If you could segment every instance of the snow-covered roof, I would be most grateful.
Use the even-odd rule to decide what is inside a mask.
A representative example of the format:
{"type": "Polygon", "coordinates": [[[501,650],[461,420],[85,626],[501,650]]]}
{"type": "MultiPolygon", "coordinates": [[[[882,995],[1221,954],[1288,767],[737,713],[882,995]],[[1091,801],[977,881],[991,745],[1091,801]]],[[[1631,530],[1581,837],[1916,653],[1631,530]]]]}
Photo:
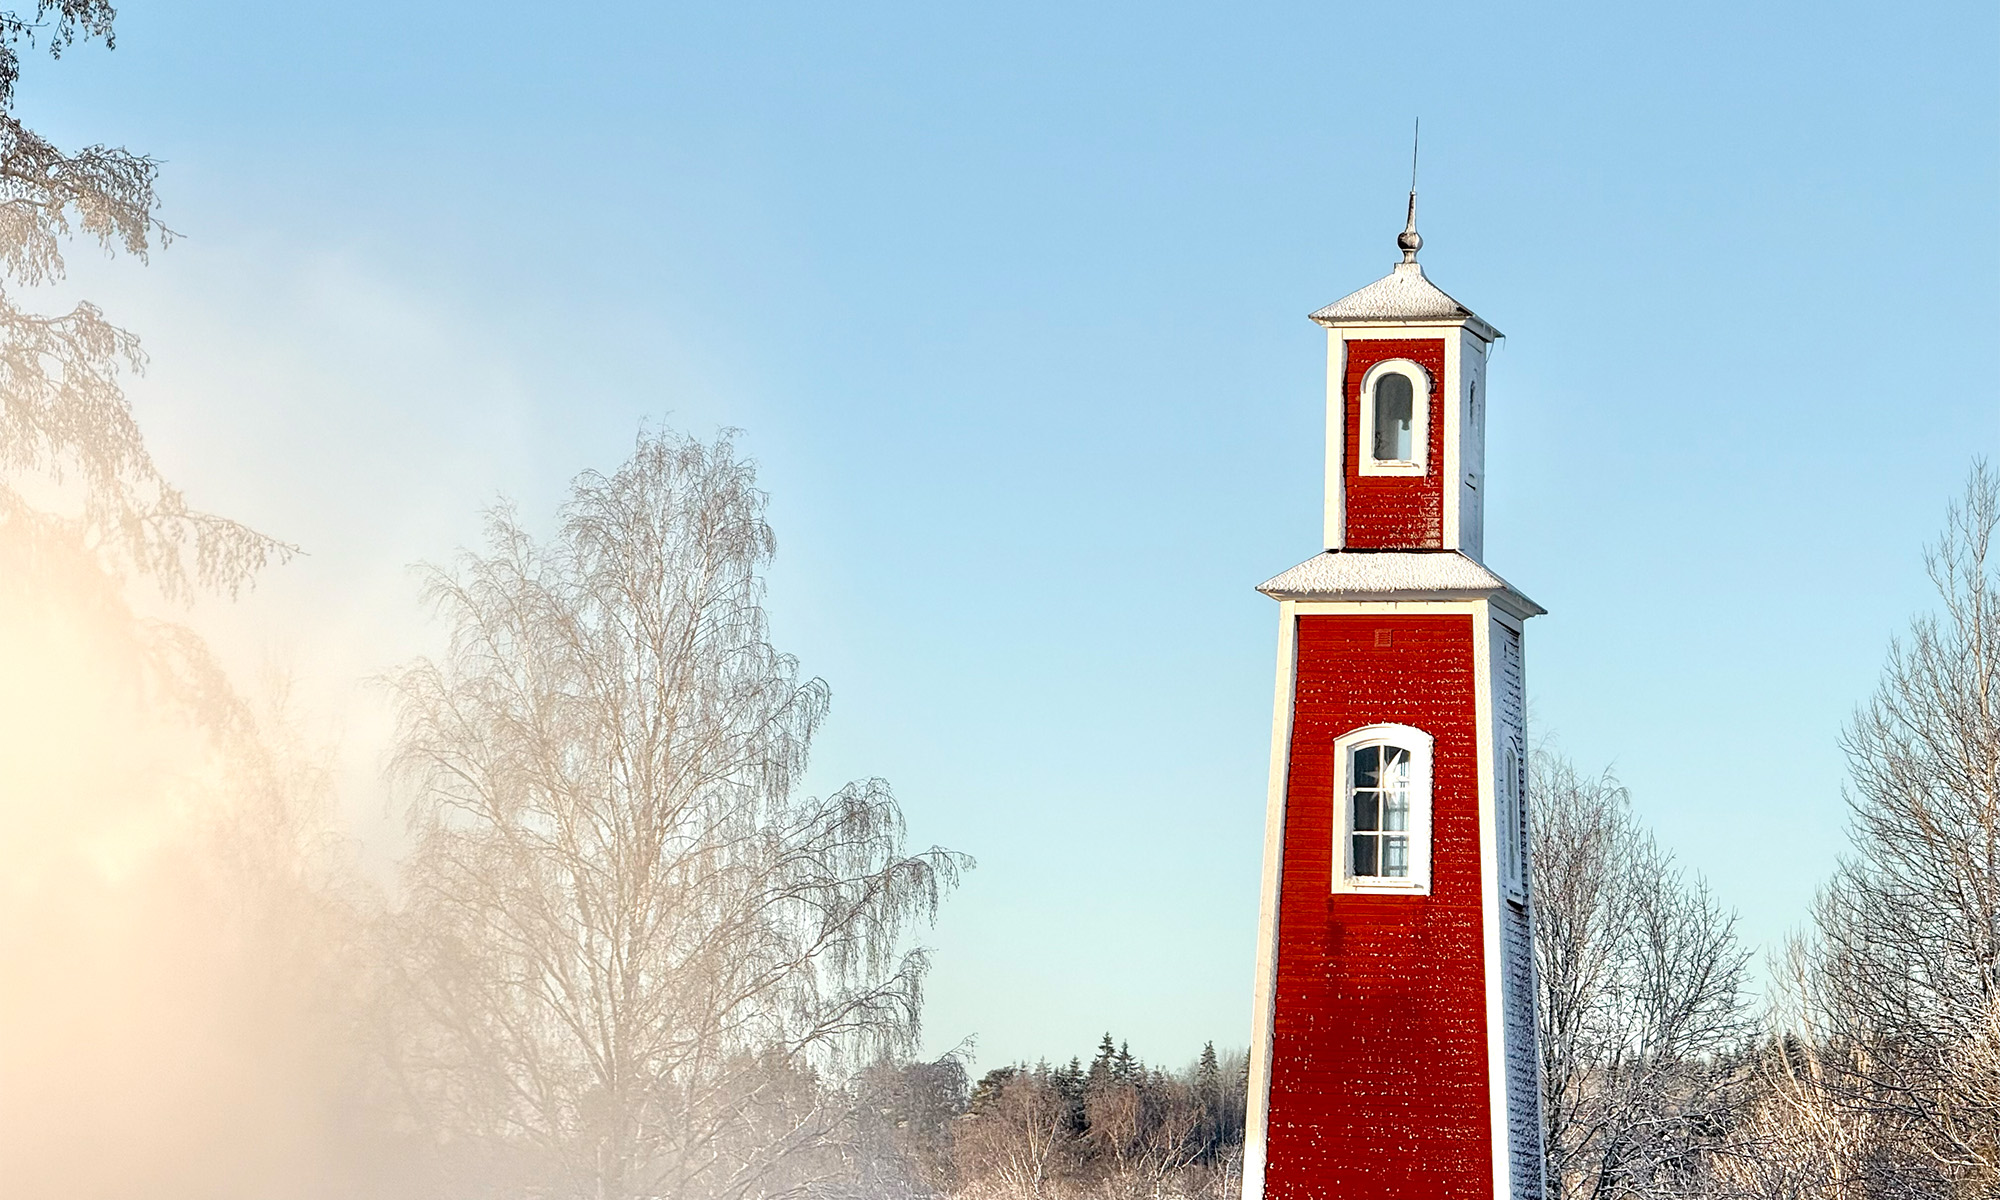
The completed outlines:
{"type": "Polygon", "coordinates": [[[1440,594],[1465,597],[1505,595],[1528,616],[1546,611],[1477,561],[1457,551],[1328,550],[1261,584],[1257,590],[1276,599],[1301,600],[1376,597],[1394,598],[1411,593],[1440,594]]]}
{"type": "Polygon", "coordinates": [[[1488,341],[1499,336],[1497,331],[1427,279],[1418,263],[1413,260],[1396,264],[1391,274],[1311,314],[1311,319],[1326,326],[1357,324],[1408,323],[1433,321],[1468,322],[1488,341]]]}

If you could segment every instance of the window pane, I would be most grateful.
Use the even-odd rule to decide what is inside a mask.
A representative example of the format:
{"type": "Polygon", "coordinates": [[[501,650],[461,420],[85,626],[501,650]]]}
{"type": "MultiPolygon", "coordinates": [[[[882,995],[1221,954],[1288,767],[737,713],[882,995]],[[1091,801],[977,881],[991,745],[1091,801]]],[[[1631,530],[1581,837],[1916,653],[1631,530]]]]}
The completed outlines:
{"type": "Polygon", "coordinates": [[[1381,793],[1373,791],[1356,791],[1353,798],[1353,830],[1357,832],[1378,830],[1382,828],[1380,811],[1381,803],[1381,793]]]}
{"type": "Polygon", "coordinates": [[[1419,797],[1414,794],[1416,751],[1407,745],[1376,741],[1349,749],[1344,793],[1349,877],[1359,880],[1408,881],[1418,874],[1413,859],[1414,828],[1419,797]]]}
{"type": "Polygon", "coordinates": [[[1353,779],[1352,786],[1358,788],[1372,788],[1379,785],[1379,763],[1380,747],[1368,746],[1355,750],[1353,758],[1353,779]]]}
{"type": "Polygon", "coordinates": [[[1393,746],[1386,746],[1382,748],[1383,763],[1385,772],[1391,780],[1406,781],[1410,778],[1411,755],[1409,749],[1393,746]]]}
{"type": "Polygon", "coordinates": [[[1408,876],[1408,838],[1395,836],[1382,838],[1382,875],[1399,878],[1408,876]]]}
{"type": "Polygon", "coordinates": [[[1410,378],[1399,373],[1389,373],[1377,380],[1374,390],[1374,458],[1379,461],[1413,461],[1412,446],[1413,390],[1410,378]]]}

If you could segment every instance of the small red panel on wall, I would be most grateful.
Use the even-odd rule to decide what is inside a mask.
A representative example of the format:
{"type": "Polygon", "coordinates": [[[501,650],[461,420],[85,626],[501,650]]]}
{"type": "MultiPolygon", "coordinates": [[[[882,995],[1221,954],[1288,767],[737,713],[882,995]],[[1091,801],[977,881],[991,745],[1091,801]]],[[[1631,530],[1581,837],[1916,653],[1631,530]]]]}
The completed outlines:
{"type": "Polygon", "coordinates": [[[1414,1196],[1468,1200],[1492,1196],[1492,1157],[1486,1044],[1473,621],[1470,615],[1400,616],[1357,614],[1300,617],[1282,868],[1265,1195],[1270,1200],[1408,1200],[1414,1196]],[[1411,724],[1434,737],[1432,891],[1428,896],[1332,894],[1336,831],[1334,740],[1356,728],[1379,723],[1411,724]]]}
{"type": "Polygon", "coordinates": [[[1443,546],[1444,340],[1395,339],[1347,341],[1344,391],[1345,545],[1360,548],[1439,548],[1443,546]],[[1431,388],[1428,427],[1427,472],[1422,476],[1360,475],[1361,384],[1364,374],[1377,363],[1398,358],[1414,361],[1430,374],[1431,388]]]}

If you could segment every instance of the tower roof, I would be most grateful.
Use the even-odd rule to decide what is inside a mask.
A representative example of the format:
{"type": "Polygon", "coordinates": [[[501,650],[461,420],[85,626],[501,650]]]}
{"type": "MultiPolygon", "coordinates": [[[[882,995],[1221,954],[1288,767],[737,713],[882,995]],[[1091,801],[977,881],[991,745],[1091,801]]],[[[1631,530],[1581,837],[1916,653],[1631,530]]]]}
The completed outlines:
{"type": "Polygon", "coordinates": [[[1415,164],[1413,150],[1413,177],[1405,229],[1396,240],[1403,257],[1389,275],[1311,314],[1311,319],[1324,326],[1383,325],[1447,322],[1467,324],[1475,334],[1490,342],[1501,336],[1498,331],[1426,278],[1416,257],[1424,242],[1416,228],[1415,164]]]}
{"type": "Polygon", "coordinates": [[[1390,324],[1442,322],[1465,322],[1488,341],[1500,336],[1498,331],[1426,278],[1420,265],[1412,258],[1396,265],[1390,274],[1311,314],[1311,319],[1323,325],[1390,324]]]}

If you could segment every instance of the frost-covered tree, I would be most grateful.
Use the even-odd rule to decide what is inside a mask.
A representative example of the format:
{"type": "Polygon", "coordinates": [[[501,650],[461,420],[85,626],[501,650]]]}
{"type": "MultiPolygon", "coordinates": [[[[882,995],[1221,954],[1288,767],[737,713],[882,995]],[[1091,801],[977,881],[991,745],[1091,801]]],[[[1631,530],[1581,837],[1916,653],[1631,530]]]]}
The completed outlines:
{"type": "Polygon", "coordinates": [[[78,239],[141,259],[173,235],[158,219],[157,162],[146,156],[103,144],[65,151],[22,123],[13,106],[23,49],[39,45],[57,55],[80,39],[111,42],[114,8],[104,0],[41,0],[32,13],[0,9],[0,536],[31,561],[80,553],[105,570],[135,572],[172,598],[186,598],[199,588],[234,590],[267,563],[292,549],[233,521],[198,511],[155,465],[119,381],[121,373],[143,369],[139,341],[88,301],[52,314],[27,308],[21,292],[63,278],[67,251],[78,239]]]}
{"type": "Polygon", "coordinates": [[[1107,1030],[1101,1039],[1089,1068],[1088,1082],[1093,1085],[1108,1082],[1113,1076],[1119,1051],[1111,1033],[1107,1030]]]}
{"type": "Polygon", "coordinates": [[[957,1126],[952,1144],[959,1196],[984,1200],[1041,1200],[1074,1194],[1070,1180],[1077,1170],[1079,1139],[1069,1120],[1069,1104],[1048,1071],[1019,1066],[989,1072],[975,1092],[969,1114],[957,1126]]]}
{"type": "Polygon", "coordinates": [[[954,1195],[966,1199],[1063,1200],[1090,1197],[1099,1200],[1229,1200],[1241,1187],[1245,1055],[1239,1051],[1218,1056],[1210,1045],[1186,1071],[1172,1072],[1148,1067],[1134,1056],[1124,1078],[1112,1074],[1119,1046],[1107,1036],[1101,1071],[1088,1074],[1078,1058],[1063,1069],[1017,1064],[989,1071],[972,1093],[967,1114],[953,1124],[954,1195]]]}
{"type": "Polygon", "coordinates": [[[1552,1191],[1564,1200],[1688,1195],[1705,1153],[1726,1138],[1742,1084],[1741,1049],[1751,1031],[1744,991],[1747,954],[1736,942],[1733,915],[1723,910],[1699,880],[1690,881],[1633,816],[1626,791],[1607,775],[1589,778],[1554,753],[1537,753],[1530,773],[1537,961],[1548,1175],[1552,1191]]]}
{"type": "Polygon", "coordinates": [[[863,1200],[900,1200],[943,1195],[953,1191],[952,1130],[970,1103],[964,1046],[932,1062],[881,1063],[857,1075],[850,1088],[859,1129],[849,1157],[853,1165],[842,1186],[827,1189],[831,1194],[863,1200]]]}
{"type": "Polygon", "coordinates": [[[1941,606],[1892,643],[1877,691],[1852,719],[1842,741],[1850,766],[1851,853],[1822,892],[1797,976],[1801,1023],[1822,1053],[1814,1074],[1826,1093],[1876,1133],[1863,1163],[1872,1195],[1991,1196],[2000,1185],[2000,544],[2000,479],[1983,463],[1975,467],[1926,563],[1941,606]]]}
{"type": "Polygon", "coordinates": [[[451,626],[449,652],[397,675],[402,716],[398,763],[412,786],[416,847],[407,867],[402,949],[415,1019],[406,1065],[423,1117],[438,1136],[505,1152],[519,1187],[539,1194],[620,1200],[792,1195],[833,1170],[822,1152],[842,1134],[845,1111],[824,1085],[828,1071],[908,1049],[916,1036],[926,955],[903,944],[910,922],[929,917],[969,860],[941,849],[906,854],[901,810],[882,780],[858,781],[822,798],[801,795],[800,780],[829,692],[768,641],[761,572],[775,548],[752,467],[725,436],[710,445],[671,434],[641,434],[631,459],[614,473],[579,476],[551,539],[537,541],[507,508],[490,514],[488,547],[430,575],[428,592],[451,626]]]}

